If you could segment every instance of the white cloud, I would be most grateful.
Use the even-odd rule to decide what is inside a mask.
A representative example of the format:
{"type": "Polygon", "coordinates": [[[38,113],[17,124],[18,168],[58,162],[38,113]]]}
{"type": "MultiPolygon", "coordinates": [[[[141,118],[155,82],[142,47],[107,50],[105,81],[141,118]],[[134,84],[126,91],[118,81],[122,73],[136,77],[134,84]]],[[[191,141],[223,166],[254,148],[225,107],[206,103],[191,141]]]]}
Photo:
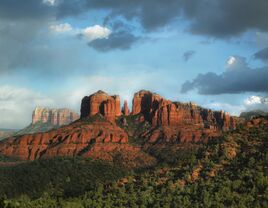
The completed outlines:
{"type": "Polygon", "coordinates": [[[233,56],[230,56],[227,61],[227,64],[230,65],[234,64],[236,60],[237,59],[233,56]]]}
{"type": "Polygon", "coordinates": [[[233,105],[225,102],[212,102],[204,104],[204,107],[209,108],[215,110],[224,110],[228,112],[232,115],[240,116],[240,113],[254,110],[261,110],[267,112],[268,112],[268,97],[254,95],[247,98],[239,105],[233,105]]]}
{"type": "Polygon", "coordinates": [[[225,65],[227,71],[239,70],[243,70],[248,68],[248,66],[245,58],[244,57],[236,56],[231,56],[227,59],[226,63],[226,67],[225,65]]]}
{"type": "Polygon", "coordinates": [[[50,28],[53,32],[58,33],[64,33],[69,32],[73,30],[72,26],[68,23],[62,23],[64,24],[52,25],[51,24],[50,28]]]}
{"type": "Polygon", "coordinates": [[[258,96],[254,95],[244,100],[245,108],[246,106],[247,111],[254,110],[262,110],[268,112],[268,97],[258,96]]]}
{"type": "Polygon", "coordinates": [[[261,104],[262,102],[262,97],[258,96],[251,96],[244,100],[245,105],[250,105],[261,104]]]}
{"type": "Polygon", "coordinates": [[[105,27],[103,27],[99,25],[95,25],[95,26],[84,28],[86,29],[83,29],[81,33],[88,41],[92,41],[96,39],[107,39],[111,33],[111,30],[105,27]]]}
{"type": "Polygon", "coordinates": [[[37,106],[54,106],[54,101],[50,98],[37,92],[31,90],[26,88],[20,88],[9,86],[0,86],[0,128],[22,128],[28,125],[31,121],[31,117],[33,109],[37,106]]]}
{"type": "Polygon", "coordinates": [[[50,6],[54,6],[56,2],[56,0],[43,0],[43,3],[49,5],[50,6]]]}
{"type": "Polygon", "coordinates": [[[55,33],[69,33],[72,35],[80,35],[85,38],[88,42],[90,42],[97,39],[107,39],[112,32],[109,28],[100,26],[101,25],[96,25],[84,28],[74,28],[68,23],[63,23],[61,24],[54,24],[50,25],[50,30],[55,33]]]}

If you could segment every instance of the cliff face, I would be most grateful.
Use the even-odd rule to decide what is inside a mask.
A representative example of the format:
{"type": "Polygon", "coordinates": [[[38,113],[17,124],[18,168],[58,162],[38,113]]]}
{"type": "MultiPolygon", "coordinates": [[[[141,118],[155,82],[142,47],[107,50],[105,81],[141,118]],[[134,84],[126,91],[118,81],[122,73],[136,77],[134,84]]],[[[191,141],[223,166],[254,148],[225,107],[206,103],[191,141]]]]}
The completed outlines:
{"type": "Polygon", "coordinates": [[[140,114],[144,116],[147,121],[151,122],[153,126],[176,126],[184,124],[187,125],[199,125],[203,127],[214,129],[225,130],[235,128],[235,122],[229,114],[223,111],[213,111],[208,109],[204,109],[192,103],[186,103],[174,102],[167,100],[163,98],[159,95],[148,91],[140,91],[134,95],[133,102],[133,108],[132,113],[133,115],[140,114]]]}
{"type": "Polygon", "coordinates": [[[111,96],[106,93],[102,91],[99,91],[89,96],[87,96],[82,99],[81,108],[81,118],[85,118],[99,114],[103,115],[106,119],[112,122],[114,122],[116,117],[120,116],[121,115],[120,106],[120,99],[118,95],[111,96]]]}
{"type": "Polygon", "coordinates": [[[236,128],[236,119],[223,111],[214,111],[202,108],[192,103],[187,103],[173,102],[165,99],[159,95],[145,90],[135,93],[133,100],[133,104],[132,115],[140,115],[140,121],[144,120],[148,122],[152,125],[152,128],[138,136],[147,138],[149,143],[166,142],[173,142],[205,141],[209,138],[219,136],[222,131],[236,128]]]}
{"type": "Polygon", "coordinates": [[[79,118],[78,114],[73,111],[69,109],[52,109],[46,108],[38,107],[33,111],[32,118],[32,123],[33,125],[39,122],[43,123],[47,123],[52,125],[55,126],[59,126],[66,125],[78,119],[79,118]]]}

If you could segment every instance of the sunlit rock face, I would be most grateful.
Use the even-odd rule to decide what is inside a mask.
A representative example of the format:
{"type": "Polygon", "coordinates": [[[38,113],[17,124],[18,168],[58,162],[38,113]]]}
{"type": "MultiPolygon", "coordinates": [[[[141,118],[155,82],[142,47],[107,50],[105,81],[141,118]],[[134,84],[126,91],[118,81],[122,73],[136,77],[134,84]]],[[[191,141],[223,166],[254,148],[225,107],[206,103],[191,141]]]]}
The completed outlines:
{"type": "Polygon", "coordinates": [[[103,115],[106,119],[112,122],[114,122],[116,117],[120,116],[121,115],[120,104],[120,99],[118,95],[111,96],[106,93],[102,91],[99,91],[89,96],[87,96],[82,99],[81,108],[81,118],[84,118],[92,116],[99,114],[103,115]]]}
{"type": "Polygon", "coordinates": [[[79,115],[75,112],[71,110],[66,108],[58,109],[54,109],[39,107],[38,107],[33,111],[32,118],[32,123],[33,125],[37,123],[37,122],[46,123],[56,126],[59,126],[66,125],[78,119],[79,117],[79,115]]]}
{"type": "Polygon", "coordinates": [[[134,94],[133,102],[132,115],[138,115],[151,124],[153,128],[140,136],[147,138],[149,142],[154,143],[159,141],[166,142],[174,142],[205,141],[209,138],[217,136],[223,131],[236,128],[236,118],[229,115],[229,113],[222,111],[213,111],[209,109],[205,109],[193,103],[188,103],[174,102],[165,99],[159,95],[148,91],[142,90],[134,94]]]}
{"type": "Polygon", "coordinates": [[[229,113],[222,111],[213,111],[209,109],[205,109],[200,107],[193,103],[188,103],[174,102],[165,99],[159,95],[148,91],[143,90],[135,93],[133,100],[133,108],[132,113],[133,115],[142,114],[144,115],[145,119],[152,123],[153,126],[176,126],[184,124],[190,124],[194,125],[198,124],[203,127],[207,126],[210,128],[220,129],[227,130],[231,128],[235,128],[234,120],[230,117],[229,113]]]}

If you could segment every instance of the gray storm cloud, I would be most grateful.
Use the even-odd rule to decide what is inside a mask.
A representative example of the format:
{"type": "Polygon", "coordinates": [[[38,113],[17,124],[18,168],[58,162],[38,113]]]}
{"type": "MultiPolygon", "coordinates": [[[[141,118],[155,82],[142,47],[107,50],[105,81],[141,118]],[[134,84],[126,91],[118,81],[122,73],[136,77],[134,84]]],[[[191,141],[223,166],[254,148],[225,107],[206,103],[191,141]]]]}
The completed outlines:
{"type": "MultiPolygon", "coordinates": [[[[43,66],[47,69],[51,68],[52,58],[50,65],[46,66],[47,62],[46,60],[53,51],[35,50],[35,46],[32,41],[36,38],[43,39],[50,38],[50,34],[40,32],[45,30],[51,21],[59,21],[67,17],[75,17],[87,12],[98,11],[106,11],[102,24],[112,27],[114,33],[107,39],[97,40],[91,43],[87,43],[89,47],[92,47],[99,51],[104,52],[116,49],[121,49],[125,50],[130,48],[143,37],[135,35],[135,29],[119,30],[114,23],[117,19],[122,19],[124,23],[120,26],[126,28],[134,22],[138,25],[143,33],[148,33],[159,30],[173,22],[178,21],[177,25],[179,26],[182,19],[189,22],[188,31],[192,33],[217,38],[224,38],[233,37],[252,29],[260,31],[268,31],[268,1],[264,0],[200,0],[171,0],[167,1],[159,0],[116,0],[112,1],[104,0],[75,0],[71,1],[63,0],[48,1],[38,0],[29,0],[25,1],[17,0],[0,0],[0,53],[3,54],[0,58],[0,72],[14,70],[23,68],[34,52],[37,62],[34,66],[27,66],[28,70],[40,71],[45,70],[35,66],[43,66]]],[[[255,55],[263,57],[263,53],[255,55]]]]}
{"type": "Polygon", "coordinates": [[[254,56],[256,59],[259,59],[266,62],[268,61],[268,47],[266,48],[265,48],[255,53],[254,56]]]}
{"type": "Polygon", "coordinates": [[[218,74],[211,72],[204,74],[200,74],[195,78],[191,81],[187,81],[182,85],[181,92],[184,93],[196,89],[199,94],[215,95],[218,94],[226,94],[230,93],[231,94],[247,92],[261,92],[268,93],[268,87],[267,83],[268,79],[268,67],[259,68],[253,69],[248,66],[243,57],[234,56],[229,58],[228,63],[227,61],[226,71],[221,74],[218,74]]]}

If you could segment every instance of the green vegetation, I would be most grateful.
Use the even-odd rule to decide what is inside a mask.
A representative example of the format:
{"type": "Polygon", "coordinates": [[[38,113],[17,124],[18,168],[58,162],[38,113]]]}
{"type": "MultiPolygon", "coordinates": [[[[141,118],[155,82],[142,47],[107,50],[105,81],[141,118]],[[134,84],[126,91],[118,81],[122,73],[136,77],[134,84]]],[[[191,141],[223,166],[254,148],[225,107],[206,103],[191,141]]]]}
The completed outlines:
{"type": "Polygon", "coordinates": [[[0,128],[0,141],[11,136],[15,134],[18,130],[12,129],[4,129],[0,128]]]}
{"type": "Polygon", "coordinates": [[[9,157],[2,155],[0,155],[0,162],[17,162],[20,160],[13,157],[9,157]]]}
{"type": "Polygon", "coordinates": [[[221,138],[211,140],[205,144],[199,144],[198,149],[195,145],[188,149],[171,151],[168,148],[154,154],[161,160],[157,166],[151,169],[127,173],[121,169],[110,164],[78,158],[70,159],[57,158],[52,160],[41,160],[15,167],[6,167],[0,169],[1,196],[0,207],[21,207],[68,207],[142,207],[213,207],[218,208],[231,207],[236,208],[253,207],[257,208],[268,207],[268,154],[267,150],[268,144],[268,135],[267,128],[261,127],[248,129],[242,128],[235,131],[227,133],[221,138]]]}
{"type": "Polygon", "coordinates": [[[136,145],[140,146],[141,145],[145,142],[143,138],[140,138],[140,135],[145,132],[151,129],[151,124],[147,121],[140,122],[141,114],[136,114],[138,115],[120,116],[116,121],[117,125],[129,133],[129,143],[135,146],[136,145]]]}
{"type": "Polygon", "coordinates": [[[99,161],[94,161],[90,159],[80,158],[55,158],[51,159],[44,159],[20,164],[16,166],[0,167],[0,196],[15,197],[25,194],[33,198],[40,197],[44,191],[53,194],[53,196],[71,197],[80,195],[89,190],[91,190],[97,184],[107,183],[118,179],[126,174],[125,170],[115,166],[107,162],[99,161]]]}

